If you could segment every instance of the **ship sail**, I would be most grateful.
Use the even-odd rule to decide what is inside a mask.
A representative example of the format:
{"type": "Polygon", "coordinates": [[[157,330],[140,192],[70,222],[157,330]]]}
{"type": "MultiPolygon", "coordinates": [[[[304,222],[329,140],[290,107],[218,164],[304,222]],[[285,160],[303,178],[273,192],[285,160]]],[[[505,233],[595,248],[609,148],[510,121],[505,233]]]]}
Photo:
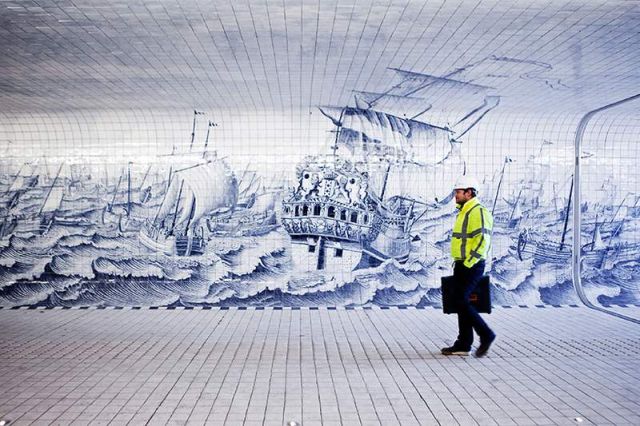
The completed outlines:
{"type": "Polygon", "coordinates": [[[54,212],[58,210],[62,202],[64,194],[64,187],[57,186],[52,188],[46,200],[46,201],[42,207],[41,212],[42,213],[54,212]]]}
{"type": "Polygon", "coordinates": [[[232,208],[235,204],[237,197],[237,184],[234,177],[229,172],[222,161],[214,161],[195,166],[176,172],[173,177],[166,195],[156,216],[155,223],[162,223],[170,215],[176,213],[174,228],[183,228],[195,225],[199,219],[222,208],[232,208]]]}
{"type": "Polygon", "coordinates": [[[600,230],[601,226],[602,225],[596,225],[594,234],[593,239],[592,250],[602,250],[608,247],[607,246],[604,242],[603,242],[600,230]]]}
{"type": "Polygon", "coordinates": [[[9,189],[10,192],[15,192],[21,190],[26,186],[25,182],[26,180],[24,176],[18,175],[14,181],[13,182],[9,189]]]}
{"type": "Polygon", "coordinates": [[[37,185],[39,176],[38,175],[28,176],[18,175],[11,185],[7,192],[14,193],[27,190],[37,185]]]}
{"type": "Polygon", "coordinates": [[[418,116],[433,108],[433,106],[428,99],[421,97],[388,93],[384,93],[361,91],[355,91],[356,106],[360,108],[367,109],[372,108],[374,104],[376,109],[394,115],[405,118],[413,118],[418,116]]]}
{"type": "Polygon", "coordinates": [[[486,86],[451,78],[456,72],[450,73],[443,77],[392,68],[402,80],[396,85],[388,93],[407,97],[421,97],[427,99],[432,108],[411,117],[416,118],[420,115],[420,120],[427,119],[430,123],[447,127],[464,120],[468,114],[484,104],[490,97],[488,93],[492,88],[486,86]],[[443,115],[442,112],[449,112],[456,113],[457,117],[452,120],[450,116],[443,115]],[[440,121],[446,118],[446,122],[440,121]]]}
{"type": "Polygon", "coordinates": [[[365,109],[353,107],[340,108],[336,107],[320,107],[320,111],[332,121],[340,130],[336,143],[338,148],[343,147],[348,151],[352,160],[358,162],[366,162],[371,160],[371,156],[383,157],[390,161],[403,162],[414,162],[420,164],[432,164],[442,159],[448,151],[450,134],[448,130],[419,121],[400,117],[372,109],[365,109]]]}
{"type": "Polygon", "coordinates": [[[426,122],[435,127],[441,128],[451,132],[453,138],[459,140],[491,110],[497,106],[500,98],[490,94],[491,87],[450,78],[459,72],[455,71],[441,77],[393,68],[392,69],[402,80],[384,93],[357,92],[364,103],[386,112],[422,122],[426,122]]]}
{"type": "Polygon", "coordinates": [[[64,166],[64,163],[61,163],[57,171],[56,175],[52,182],[41,206],[39,214],[53,212],[57,211],[62,203],[65,188],[62,186],[55,186],[58,180],[64,166]]]}
{"type": "Polygon", "coordinates": [[[243,206],[250,207],[255,201],[256,194],[258,194],[262,189],[263,185],[262,178],[258,176],[256,172],[247,169],[243,173],[238,182],[238,204],[243,206]]]}
{"type": "Polygon", "coordinates": [[[263,192],[257,196],[255,201],[253,205],[251,206],[251,210],[257,213],[267,212],[275,210],[276,205],[279,193],[275,191],[269,192],[263,192]]]}
{"type": "Polygon", "coordinates": [[[222,162],[214,162],[206,166],[194,168],[187,171],[183,179],[192,193],[192,198],[195,204],[195,208],[193,208],[193,214],[190,219],[193,224],[207,214],[211,213],[218,209],[225,207],[231,207],[235,201],[234,197],[237,193],[237,185],[234,178],[230,176],[228,171],[222,162]]]}
{"type": "Polygon", "coordinates": [[[396,195],[417,200],[428,205],[442,204],[452,192],[450,185],[459,175],[464,167],[464,162],[461,152],[461,144],[456,142],[449,142],[449,151],[442,160],[434,164],[422,165],[411,163],[400,165],[392,165],[390,169],[386,180],[385,193],[389,197],[396,195]]]}
{"type": "Polygon", "coordinates": [[[154,223],[156,223],[164,221],[174,209],[178,199],[180,191],[181,181],[174,176],[173,176],[169,184],[167,191],[161,204],[154,220],[154,223]]]}
{"type": "Polygon", "coordinates": [[[419,211],[438,207],[452,199],[451,182],[466,169],[460,150],[460,139],[498,104],[498,97],[487,96],[488,87],[450,79],[457,71],[441,78],[398,70],[394,70],[403,80],[383,93],[357,92],[354,107],[321,106],[320,110],[336,127],[332,157],[309,157],[297,169],[299,184],[283,202],[282,224],[291,237],[293,254],[301,261],[296,263],[302,269],[333,270],[374,266],[390,258],[402,264],[408,260],[411,249],[411,228],[424,213],[419,211]],[[453,103],[451,96],[445,97],[447,90],[456,92],[460,97],[473,97],[471,104],[461,108],[446,108],[453,103]],[[450,126],[452,110],[459,114],[450,126]],[[434,90],[444,90],[442,96],[434,96],[434,90]],[[443,98],[450,104],[437,104],[443,98]],[[439,122],[430,117],[438,117],[443,119],[439,122]]]}
{"type": "Polygon", "coordinates": [[[386,199],[399,195],[431,204],[440,203],[450,195],[449,185],[465,166],[460,150],[460,139],[499,103],[499,97],[489,95],[491,87],[453,79],[457,71],[441,77],[397,69],[392,69],[401,80],[384,93],[356,92],[356,107],[320,107],[321,112],[339,128],[336,142],[337,154],[345,155],[357,163],[365,164],[372,188],[386,199]]]}
{"type": "Polygon", "coordinates": [[[181,209],[179,213],[179,216],[176,220],[174,226],[180,227],[184,227],[196,222],[190,220],[192,215],[194,214],[194,210],[196,203],[195,194],[191,191],[187,190],[187,195],[183,198],[184,202],[180,205],[181,209]]]}

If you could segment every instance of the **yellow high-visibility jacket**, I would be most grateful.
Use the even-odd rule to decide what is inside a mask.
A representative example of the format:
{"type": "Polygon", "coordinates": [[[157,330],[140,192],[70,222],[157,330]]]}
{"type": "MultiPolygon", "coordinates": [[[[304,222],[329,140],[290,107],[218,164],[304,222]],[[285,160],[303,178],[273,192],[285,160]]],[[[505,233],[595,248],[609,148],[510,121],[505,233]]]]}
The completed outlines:
{"type": "Polygon", "coordinates": [[[486,259],[491,245],[491,235],[493,227],[493,218],[490,212],[474,197],[468,201],[463,205],[457,205],[459,211],[454,225],[451,246],[451,255],[455,261],[464,261],[464,265],[469,268],[482,259],[486,259]]]}

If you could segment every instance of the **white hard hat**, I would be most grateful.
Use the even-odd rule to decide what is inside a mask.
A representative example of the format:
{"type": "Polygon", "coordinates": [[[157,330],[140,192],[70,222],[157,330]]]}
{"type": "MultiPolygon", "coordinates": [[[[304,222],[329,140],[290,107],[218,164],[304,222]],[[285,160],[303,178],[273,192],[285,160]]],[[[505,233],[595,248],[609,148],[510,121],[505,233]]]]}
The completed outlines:
{"type": "Polygon", "coordinates": [[[477,193],[479,189],[479,182],[474,178],[468,175],[463,175],[458,178],[454,186],[454,189],[465,189],[472,188],[476,190],[477,193]]]}

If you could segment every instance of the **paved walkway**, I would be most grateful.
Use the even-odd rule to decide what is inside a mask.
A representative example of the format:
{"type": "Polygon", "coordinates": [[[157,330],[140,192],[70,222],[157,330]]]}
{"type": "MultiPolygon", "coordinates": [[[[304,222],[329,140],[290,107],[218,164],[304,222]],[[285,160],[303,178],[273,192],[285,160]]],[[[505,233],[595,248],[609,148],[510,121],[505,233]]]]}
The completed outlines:
{"type": "MultiPolygon", "coordinates": [[[[0,419],[17,425],[38,424],[212,424],[281,425],[294,421],[305,426],[341,424],[348,425],[449,425],[640,424],[640,326],[587,308],[568,307],[522,308],[497,308],[488,319],[499,337],[486,358],[440,356],[439,349],[455,338],[456,318],[432,309],[346,309],[182,310],[125,309],[17,310],[0,309],[0,419]]],[[[637,316],[639,308],[630,307],[617,310],[637,316]]]]}

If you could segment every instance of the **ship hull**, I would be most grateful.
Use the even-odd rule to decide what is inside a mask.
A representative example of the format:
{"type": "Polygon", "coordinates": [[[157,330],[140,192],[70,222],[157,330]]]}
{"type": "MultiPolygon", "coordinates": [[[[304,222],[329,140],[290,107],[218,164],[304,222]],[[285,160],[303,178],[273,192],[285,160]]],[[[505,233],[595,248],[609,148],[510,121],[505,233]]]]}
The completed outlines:
{"type": "Polygon", "coordinates": [[[388,259],[393,259],[401,263],[407,262],[411,248],[411,241],[409,235],[392,229],[388,229],[377,234],[376,238],[369,244],[365,244],[363,248],[364,252],[373,258],[381,262],[388,259]]]}
{"type": "Polygon", "coordinates": [[[368,175],[355,169],[349,162],[339,161],[325,165],[312,159],[299,168],[299,185],[283,203],[282,224],[292,239],[293,262],[301,264],[308,270],[327,270],[346,271],[377,266],[383,262],[393,260],[402,263],[407,262],[411,248],[410,230],[412,222],[414,201],[400,196],[391,197],[383,202],[369,190],[368,175]],[[333,249],[340,257],[331,255],[333,249]]]}
{"type": "Polygon", "coordinates": [[[138,234],[140,243],[151,250],[165,254],[169,256],[190,256],[203,254],[206,246],[204,239],[200,237],[192,236],[183,236],[165,235],[157,230],[147,227],[143,227],[138,234]]]}
{"type": "MultiPolygon", "coordinates": [[[[513,242],[508,251],[515,257],[522,261],[533,258],[533,264],[553,263],[558,264],[570,264],[572,256],[572,246],[566,243],[562,245],[548,241],[534,240],[536,241],[528,241],[521,235],[513,242]]],[[[616,263],[628,261],[637,259],[640,251],[640,244],[616,244],[612,246],[595,249],[588,249],[582,246],[581,253],[581,260],[584,265],[598,269],[610,269],[614,267],[616,263]]]]}
{"type": "Polygon", "coordinates": [[[360,264],[363,254],[360,244],[316,235],[298,235],[292,237],[291,244],[293,268],[297,272],[303,272],[326,271],[335,275],[348,274],[360,264]]]}
{"type": "Polygon", "coordinates": [[[166,237],[162,236],[155,236],[150,233],[147,229],[144,228],[139,231],[139,240],[141,244],[153,251],[160,252],[169,255],[175,255],[175,236],[169,236],[166,237]]]}

